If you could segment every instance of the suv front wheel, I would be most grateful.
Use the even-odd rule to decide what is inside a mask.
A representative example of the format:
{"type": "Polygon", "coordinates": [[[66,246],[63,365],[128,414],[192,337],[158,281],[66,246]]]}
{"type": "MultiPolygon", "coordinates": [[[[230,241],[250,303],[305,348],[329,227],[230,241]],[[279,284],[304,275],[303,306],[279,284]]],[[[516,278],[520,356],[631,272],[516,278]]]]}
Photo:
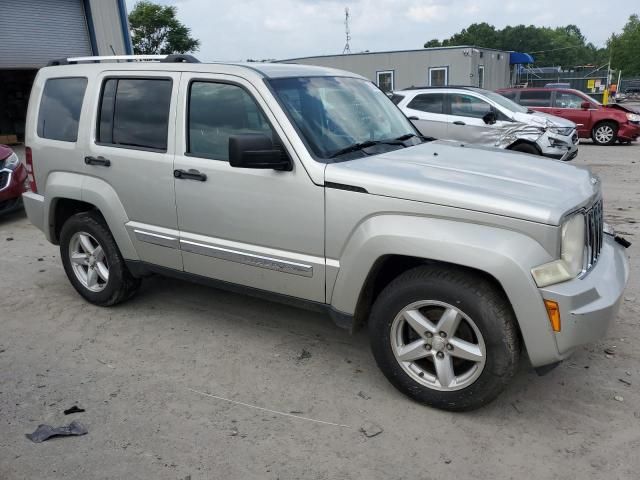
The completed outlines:
{"type": "Polygon", "coordinates": [[[520,353],[520,342],[513,312],[503,293],[485,278],[454,267],[422,266],[411,270],[399,276],[384,289],[374,304],[369,324],[373,354],[380,368],[394,386],[413,399],[434,407],[453,411],[472,410],[490,402],[502,391],[516,371],[520,353]]]}
{"type": "Polygon", "coordinates": [[[60,235],[60,251],[63,265],[68,278],[78,293],[91,303],[101,306],[110,306],[121,302],[133,296],[139,287],[140,281],[132,276],[128,270],[111,233],[99,214],[91,212],[83,212],[72,216],[64,223],[60,235]]]}

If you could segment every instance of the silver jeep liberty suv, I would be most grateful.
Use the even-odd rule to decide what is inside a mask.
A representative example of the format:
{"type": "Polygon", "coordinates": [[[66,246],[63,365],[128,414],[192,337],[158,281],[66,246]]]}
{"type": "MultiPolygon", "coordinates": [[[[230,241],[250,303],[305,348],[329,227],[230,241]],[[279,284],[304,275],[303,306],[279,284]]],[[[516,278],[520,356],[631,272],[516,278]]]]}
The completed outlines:
{"type": "Polygon", "coordinates": [[[203,64],[188,56],[78,58],[56,61],[38,72],[30,98],[26,130],[26,161],[31,188],[23,197],[29,218],[60,251],[65,273],[79,294],[93,304],[109,306],[129,299],[147,274],[166,274],[279,299],[328,312],[338,325],[351,329],[367,324],[376,361],[391,383],[416,401],[447,410],[475,409],[495,398],[510,380],[524,351],[533,367],[542,370],[563,360],[578,346],[601,338],[617,312],[628,277],[628,263],[620,243],[604,224],[600,182],[586,169],[530,155],[426,139],[373,83],[352,73],[324,68],[283,64],[203,64]]]}

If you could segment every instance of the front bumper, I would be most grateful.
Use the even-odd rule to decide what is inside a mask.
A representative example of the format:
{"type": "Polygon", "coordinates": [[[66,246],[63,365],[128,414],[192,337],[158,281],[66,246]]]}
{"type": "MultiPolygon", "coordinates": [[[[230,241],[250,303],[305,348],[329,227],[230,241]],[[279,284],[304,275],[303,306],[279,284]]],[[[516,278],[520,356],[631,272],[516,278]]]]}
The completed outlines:
{"type": "Polygon", "coordinates": [[[553,133],[547,130],[536,142],[541,151],[542,155],[551,158],[563,161],[569,161],[576,157],[578,153],[578,146],[579,140],[577,134],[573,133],[566,136],[553,133]]]}
{"type": "Polygon", "coordinates": [[[640,137],[640,125],[631,123],[621,124],[617,134],[618,139],[625,141],[634,141],[640,137]]]}
{"type": "Polygon", "coordinates": [[[597,264],[583,277],[540,289],[543,299],[557,301],[560,309],[561,331],[554,334],[558,352],[558,361],[568,357],[576,347],[603,339],[610,324],[616,317],[629,276],[629,265],[623,247],[617,244],[611,235],[605,234],[603,246],[597,264]]]}

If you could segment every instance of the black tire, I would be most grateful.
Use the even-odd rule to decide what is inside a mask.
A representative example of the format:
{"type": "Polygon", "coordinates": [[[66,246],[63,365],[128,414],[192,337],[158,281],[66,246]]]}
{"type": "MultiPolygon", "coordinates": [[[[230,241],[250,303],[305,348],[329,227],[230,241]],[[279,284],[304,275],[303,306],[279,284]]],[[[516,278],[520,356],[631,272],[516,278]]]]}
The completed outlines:
{"type": "Polygon", "coordinates": [[[103,219],[98,213],[90,212],[83,212],[71,216],[63,225],[60,235],[60,251],[63,265],[66,273],[71,283],[78,293],[90,303],[101,306],[111,306],[122,302],[132,297],[137,291],[140,285],[140,280],[132,276],[128,269],[113,237],[103,219]],[[73,235],[80,232],[85,232],[89,234],[102,246],[109,271],[108,280],[101,291],[92,291],[81,283],[73,269],[70,258],[70,243],[73,235]]]}
{"type": "Polygon", "coordinates": [[[418,402],[437,408],[452,411],[461,411],[477,409],[495,399],[509,382],[517,370],[521,349],[515,316],[510,304],[500,289],[483,277],[455,267],[421,266],[408,271],[393,280],[381,293],[374,303],[369,322],[369,328],[372,351],[378,365],[389,381],[400,391],[418,402]],[[483,338],[486,350],[485,364],[480,375],[469,385],[459,390],[442,391],[420,384],[407,373],[393,354],[391,331],[394,320],[405,307],[421,300],[433,300],[453,305],[473,320],[483,338]]]}
{"type": "Polygon", "coordinates": [[[540,151],[533,145],[532,145],[528,143],[520,143],[509,149],[510,150],[529,154],[534,155],[541,155],[540,151]]]}
{"type": "Polygon", "coordinates": [[[609,145],[613,145],[617,139],[618,125],[616,122],[608,121],[600,122],[593,127],[591,135],[594,142],[598,145],[606,146],[609,145]],[[604,130],[613,132],[612,133],[608,139],[609,140],[603,141],[601,136],[598,134],[602,131],[606,131],[604,130]]]}

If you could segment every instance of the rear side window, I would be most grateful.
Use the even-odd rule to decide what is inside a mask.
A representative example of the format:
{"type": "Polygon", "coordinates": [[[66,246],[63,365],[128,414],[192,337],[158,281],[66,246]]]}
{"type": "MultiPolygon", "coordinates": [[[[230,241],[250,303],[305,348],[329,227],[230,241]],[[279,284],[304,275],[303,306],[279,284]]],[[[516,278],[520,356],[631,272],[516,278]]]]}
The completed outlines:
{"type": "Polygon", "coordinates": [[[524,106],[533,107],[551,107],[551,91],[532,91],[522,90],[520,93],[520,104],[524,106]]]}
{"type": "Polygon", "coordinates": [[[45,84],[39,109],[37,128],[37,135],[42,138],[70,142],[77,142],[79,119],[88,79],[77,77],[64,78],[48,79],[45,84]]]}
{"type": "Polygon", "coordinates": [[[431,113],[435,113],[440,114],[444,113],[444,94],[440,93],[434,93],[432,94],[423,94],[417,95],[414,99],[410,101],[407,107],[416,110],[431,113]]]}
{"type": "Polygon", "coordinates": [[[274,141],[275,135],[270,125],[255,101],[248,92],[238,86],[229,84],[197,81],[191,84],[189,96],[188,131],[188,153],[197,156],[219,160],[228,161],[229,146],[229,137],[233,135],[250,134],[261,134],[269,137],[274,141]]]}
{"type": "Polygon", "coordinates": [[[150,79],[112,78],[106,80],[103,85],[98,123],[97,142],[126,147],[134,147],[162,151],[166,151],[167,147],[168,126],[172,87],[172,81],[168,79],[150,79]]]}

